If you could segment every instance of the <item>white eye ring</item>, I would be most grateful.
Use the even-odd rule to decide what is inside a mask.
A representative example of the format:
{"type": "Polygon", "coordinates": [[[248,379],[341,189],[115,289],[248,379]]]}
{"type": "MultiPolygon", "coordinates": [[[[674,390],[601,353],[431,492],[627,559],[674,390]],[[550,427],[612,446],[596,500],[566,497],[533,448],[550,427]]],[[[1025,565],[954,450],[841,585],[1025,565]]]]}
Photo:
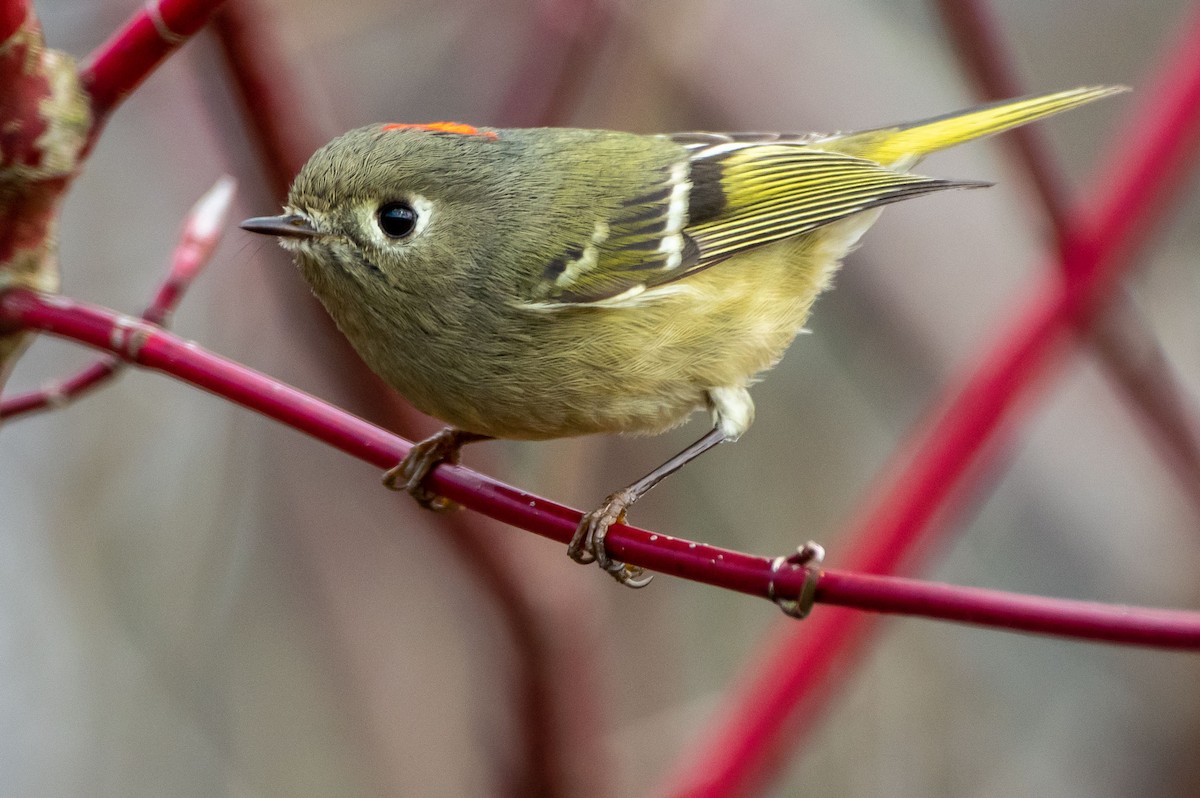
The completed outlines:
{"type": "Polygon", "coordinates": [[[407,244],[419,236],[427,229],[434,212],[432,202],[419,195],[411,195],[384,202],[376,206],[364,207],[362,212],[365,217],[364,221],[378,243],[382,246],[393,246],[407,244]],[[404,229],[403,222],[411,218],[412,224],[411,229],[404,229]],[[387,229],[389,224],[396,225],[394,231],[387,229]]]}
{"type": "Polygon", "coordinates": [[[427,199],[419,195],[412,195],[409,199],[411,206],[417,215],[416,225],[409,238],[414,238],[422,234],[427,227],[433,216],[433,203],[427,199]]]}

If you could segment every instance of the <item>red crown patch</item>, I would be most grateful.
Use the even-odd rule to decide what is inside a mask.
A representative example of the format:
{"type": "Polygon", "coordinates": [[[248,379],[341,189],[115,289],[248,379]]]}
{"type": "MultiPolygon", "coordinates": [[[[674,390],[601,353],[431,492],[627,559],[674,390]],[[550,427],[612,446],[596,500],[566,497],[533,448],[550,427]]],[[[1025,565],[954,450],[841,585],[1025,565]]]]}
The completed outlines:
{"type": "Polygon", "coordinates": [[[479,136],[492,140],[496,140],[500,137],[493,131],[482,131],[475,127],[464,123],[442,121],[438,122],[419,124],[391,123],[383,126],[383,130],[420,129],[435,132],[479,136]]]}

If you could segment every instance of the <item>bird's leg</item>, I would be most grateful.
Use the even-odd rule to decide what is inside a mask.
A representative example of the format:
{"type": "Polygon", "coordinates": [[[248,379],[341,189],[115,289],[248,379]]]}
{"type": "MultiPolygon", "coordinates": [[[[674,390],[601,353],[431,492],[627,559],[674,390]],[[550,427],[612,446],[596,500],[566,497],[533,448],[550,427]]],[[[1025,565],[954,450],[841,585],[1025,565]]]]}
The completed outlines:
{"type": "Polygon", "coordinates": [[[639,588],[649,583],[651,576],[643,576],[643,569],[612,560],[606,552],[604,542],[609,526],[614,523],[623,523],[626,512],[630,506],[667,476],[677,471],[687,463],[726,439],[726,433],[717,425],[703,437],[631,485],[610,495],[598,508],[583,517],[568,547],[568,555],[578,563],[587,564],[594,561],[618,581],[630,587],[639,588]]]}
{"type": "Polygon", "coordinates": [[[445,462],[455,464],[459,463],[461,447],[468,443],[491,439],[491,436],[448,427],[415,444],[403,461],[385,473],[382,483],[391,490],[406,491],[423,507],[437,511],[446,511],[456,507],[453,502],[428,490],[423,483],[431,471],[438,465],[445,462]]]}

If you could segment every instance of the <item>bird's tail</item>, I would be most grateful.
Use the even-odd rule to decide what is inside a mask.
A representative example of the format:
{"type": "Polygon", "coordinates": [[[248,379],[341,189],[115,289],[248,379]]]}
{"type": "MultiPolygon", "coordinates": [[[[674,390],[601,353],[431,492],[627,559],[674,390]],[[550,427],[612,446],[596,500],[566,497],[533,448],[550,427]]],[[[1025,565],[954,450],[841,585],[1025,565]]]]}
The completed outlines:
{"type": "Polygon", "coordinates": [[[1001,101],[902,125],[844,134],[820,145],[848,154],[907,169],[927,154],[973,139],[997,133],[1127,90],[1125,86],[1094,86],[1080,88],[1044,95],[1001,101]]]}

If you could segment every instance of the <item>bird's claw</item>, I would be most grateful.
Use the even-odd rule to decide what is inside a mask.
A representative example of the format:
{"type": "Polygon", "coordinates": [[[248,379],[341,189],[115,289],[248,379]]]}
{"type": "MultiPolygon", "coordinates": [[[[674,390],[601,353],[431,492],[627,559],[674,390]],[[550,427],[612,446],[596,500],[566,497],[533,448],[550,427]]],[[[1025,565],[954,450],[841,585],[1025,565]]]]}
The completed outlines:
{"type": "Polygon", "coordinates": [[[646,574],[643,568],[616,561],[610,561],[609,565],[604,568],[606,572],[622,585],[634,589],[639,589],[649,585],[653,578],[653,574],[646,574]]]}
{"type": "Polygon", "coordinates": [[[454,429],[444,429],[432,436],[415,444],[403,461],[385,473],[383,483],[388,489],[407,492],[423,508],[441,512],[457,509],[459,505],[452,501],[429,490],[424,483],[430,472],[441,463],[458,464],[462,442],[454,429]]]}
{"type": "Polygon", "coordinates": [[[628,491],[620,491],[608,497],[602,505],[582,518],[568,547],[568,555],[579,564],[589,564],[594,562],[618,582],[632,588],[640,588],[649,584],[653,577],[645,574],[644,569],[614,560],[606,553],[605,540],[609,527],[614,523],[623,523],[626,511],[635,497],[628,491]]]}

